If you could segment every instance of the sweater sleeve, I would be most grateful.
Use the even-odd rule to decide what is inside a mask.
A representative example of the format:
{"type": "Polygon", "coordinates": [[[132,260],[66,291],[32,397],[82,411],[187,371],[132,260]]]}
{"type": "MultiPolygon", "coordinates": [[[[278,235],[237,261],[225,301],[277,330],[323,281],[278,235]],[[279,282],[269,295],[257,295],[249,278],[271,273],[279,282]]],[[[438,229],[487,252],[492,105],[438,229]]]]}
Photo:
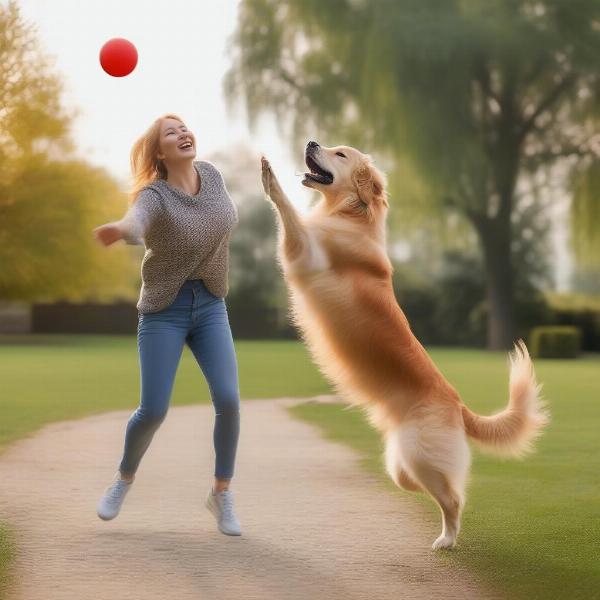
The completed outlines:
{"type": "Polygon", "coordinates": [[[123,232],[123,238],[127,245],[141,245],[149,229],[159,213],[160,209],[160,200],[155,192],[149,189],[142,189],[138,195],[135,201],[124,216],[119,222],[119,224],[123,232]]]}

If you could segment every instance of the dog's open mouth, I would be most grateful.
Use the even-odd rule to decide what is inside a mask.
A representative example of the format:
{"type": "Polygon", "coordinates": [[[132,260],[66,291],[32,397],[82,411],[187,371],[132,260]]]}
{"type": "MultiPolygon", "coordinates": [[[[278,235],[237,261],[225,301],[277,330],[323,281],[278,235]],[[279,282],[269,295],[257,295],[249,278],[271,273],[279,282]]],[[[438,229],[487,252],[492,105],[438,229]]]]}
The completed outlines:
{"type": "Polygon", "coordinates": [[[306,153],[305,160],[306,164],[310,170],[310,172],[305,173],[305,178],[302,183],[306,185],[311,181],[313,181],[324,185],[328,185],[332,184],[334,179],[333,174],[321,167],[310,154],[306,153]]]}

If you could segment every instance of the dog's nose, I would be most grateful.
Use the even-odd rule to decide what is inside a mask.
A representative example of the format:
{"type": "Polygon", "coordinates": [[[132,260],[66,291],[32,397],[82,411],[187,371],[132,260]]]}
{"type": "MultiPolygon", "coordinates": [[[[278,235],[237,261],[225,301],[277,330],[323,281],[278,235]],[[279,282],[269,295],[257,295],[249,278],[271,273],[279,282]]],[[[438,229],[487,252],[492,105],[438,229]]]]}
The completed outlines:
{"type": "Polygon", "coordinates": [[[307,149],[315,149],[320,146],[319,145],[317,142],[313,141],[309,141],[307,144],[307,149]]]}

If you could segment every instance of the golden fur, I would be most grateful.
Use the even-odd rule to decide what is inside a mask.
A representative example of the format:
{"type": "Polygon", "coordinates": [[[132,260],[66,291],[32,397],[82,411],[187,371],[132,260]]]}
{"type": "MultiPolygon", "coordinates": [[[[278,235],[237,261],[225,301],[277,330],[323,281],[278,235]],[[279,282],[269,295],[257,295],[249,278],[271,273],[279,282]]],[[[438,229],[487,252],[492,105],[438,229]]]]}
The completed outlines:
{"type": "Polygon", "coordinates": [[[385,222],[388,206],[385,177],[373,164],[369,157],[350,147],[323,148],[312,141],[307,148],[306,160],[310,170],[303,183],[322,192],[321,200],[306,217],[301,217],[282,191],[268,162],[263,158],[263,184],[280,217],[278,257],[288,286],[293,317],[316,363],[347,402],[364,407],[372,424],[383,434],[386,443],[385,460],[388,473],[396,484],[408,490],[428,492],[441,507],[444,529],[432,548],[452,548],[458,534],[470,459],[467,436],[495,452],[518,456],[526,452],[547,421],[547,415],[541,403],[532,364],[524,343],[519,340],[511,357],[509,407],[493,417],[479,416],[465,406],[456,390],[443,376],[412,332],[408,322],[394,295],[392,284],[392,266],[387,255],[385,222]]]}

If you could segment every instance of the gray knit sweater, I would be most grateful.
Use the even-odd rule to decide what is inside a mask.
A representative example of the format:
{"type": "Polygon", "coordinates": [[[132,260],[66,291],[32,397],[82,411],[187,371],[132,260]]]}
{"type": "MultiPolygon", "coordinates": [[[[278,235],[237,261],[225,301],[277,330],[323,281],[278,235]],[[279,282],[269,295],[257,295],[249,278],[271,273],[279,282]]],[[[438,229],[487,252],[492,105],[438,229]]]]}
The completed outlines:
{"type": "Polygon", "coordinates": [[[124,231],[124,239],[127,244],[144,244],[146,249],[141,266],[142,284],[137,308],[140,313],[156,312],[170,305],[174,300],[182,284],[189,279],[202,279],[210,292],[217,297],[226,297],[228,290],[229,241],[231,231],[238,222],[238,212],[228,193],[221,175],[215,166],[206,161],[194,161],[194,166],[200,175],[201,185],[198,195],[189,195],[162,179],[157,179],[140,191],[135,201],[119,223],[124,231]]]}

